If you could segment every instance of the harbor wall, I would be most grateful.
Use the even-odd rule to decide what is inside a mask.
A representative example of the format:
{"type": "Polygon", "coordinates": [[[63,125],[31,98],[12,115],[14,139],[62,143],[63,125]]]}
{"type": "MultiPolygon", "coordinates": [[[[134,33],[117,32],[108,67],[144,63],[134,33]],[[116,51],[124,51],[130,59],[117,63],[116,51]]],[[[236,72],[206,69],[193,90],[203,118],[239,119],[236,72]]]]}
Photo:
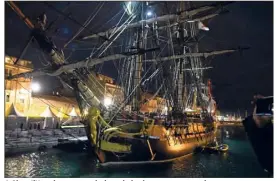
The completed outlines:
{"type": "Polygon", "coordinates": [[[85,140],[86,136],[85,129],[83,128],[65,129],[39,129],[41,130],[35,129],[28,130],[26,129],[16,128],[12,130],[5,130],[5,154],[8,155],[12,154],[28,152],[37,151],[43,150],[55,147],[61,144],[79,142],[85,140]]]}
{"type": "Polygon", "coordinates": [[[5,130],[13,130],[17,128],[26,129],[26,130],[37,129],[56,129],[60,127],[60,125],[65,123],[66,122],[71,125],[78,125],[80,124],[80,120],[79,118],[75,118],[69,119],[66,121],[61,121],[57,118],[45,118],[41,117],[33,118],[19,117],[14,117],[10,116],[5,118],[5,130]]]}

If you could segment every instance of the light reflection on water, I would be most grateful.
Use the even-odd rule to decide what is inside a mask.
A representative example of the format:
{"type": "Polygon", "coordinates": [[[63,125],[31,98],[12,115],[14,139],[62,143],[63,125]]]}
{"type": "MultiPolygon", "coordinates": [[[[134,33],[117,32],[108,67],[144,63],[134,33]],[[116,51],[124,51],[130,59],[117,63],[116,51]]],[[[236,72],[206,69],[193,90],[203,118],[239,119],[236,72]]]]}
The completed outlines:
{"type": "Polygon", "coordinates": [[[267,175],[260,167],[249,143],[243,135],[235,136],[234,131],[229,131],[229,139],[224,138],[224,143],[229,144],[229,150],[227,153],[219,154],[197,154],[189,156],[183,159],[178,160],[171,164],[160,166],[147,165],[142,167],[132,168],[128,167],[104,168],[100,168],[96,166],[95,159],[90,157],[87,153],[68,153],[57,150],[49,150],[46,152],[23,154],[5,158],[5,177],[47,177],[49,178],[68,177],[120,177],[190,177],[198,178],[200,177],[267,177],[267,175]]]}

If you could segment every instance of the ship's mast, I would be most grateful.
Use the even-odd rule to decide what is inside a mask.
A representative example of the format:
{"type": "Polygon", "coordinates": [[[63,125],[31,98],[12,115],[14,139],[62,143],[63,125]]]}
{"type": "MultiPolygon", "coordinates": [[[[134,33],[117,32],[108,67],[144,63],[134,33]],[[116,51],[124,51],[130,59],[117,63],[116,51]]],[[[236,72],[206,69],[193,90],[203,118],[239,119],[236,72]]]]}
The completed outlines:
{"type": "MultiPolygon", "coordinates": [[[[177,92],[177,103],[176,101],[177,107],[177,111],[182,113],[184,109],[184,83],[185,79],[184,74],[185,62],[185,58],[180,58],[182,59],[178,59],[177,62],[178,68],[177,66],[178,71],[178,75],[177,92]]],[[[179,54],[186,54],[186,50],[184,44],[183,46],[184,36],[185,36],[184,33],[185,29],[184,27],[185,23],[181,22],[180,24],[179,22],[179,37],[177,37],[179,40],[180,44],[180,50],[179,54]]],[[[180,4],[179,11],[181,12],[185,11],[185,2],[180,2],[180,4]]]]}
{"type": "MultiPolygon", "coordinates": [[[[133,98],[133,110],[137,112],[139,111],[140,107],[139,108],[139,103],[141,96],[140,84],[141,80],[142,62],[142,55],[138,54],[140,55],[136,55],[135,60],[135,67],[134,82],[135,96],[133,98]]],[[[142,44],[143,40],[142,37],[143,29],[141,33],[138,29],[137,36],[137,40],[136,38],[137,45],[137,49],[141,49],[142,48],[142,44]]]]}
{"type": "MultiPolygon", "coordinates": [[[[132,110],[136,112],[137,114],[139,111],[140,107],[139,103],[141,98],[141,93],[140,84],[141,80],[142,62],[142,56],[141,54],[137,54],[136,56],[135,54],[135,63],[134,82],[133,86],[135,90],[135,95],[133,96],[132,105],[132,110]]],[[[144,23],[142,22],[141,26],[136,28],[137,30],[136,35],[136,39],[134,43],[134,48],[135,46],[137,50],[139,50],[143,48],[143,43],[144,23]]],[[[143,14],[144,8],[144,2],[141,2],[141,14],[140,19],[143,20],[144,18],[143,14]]]]}

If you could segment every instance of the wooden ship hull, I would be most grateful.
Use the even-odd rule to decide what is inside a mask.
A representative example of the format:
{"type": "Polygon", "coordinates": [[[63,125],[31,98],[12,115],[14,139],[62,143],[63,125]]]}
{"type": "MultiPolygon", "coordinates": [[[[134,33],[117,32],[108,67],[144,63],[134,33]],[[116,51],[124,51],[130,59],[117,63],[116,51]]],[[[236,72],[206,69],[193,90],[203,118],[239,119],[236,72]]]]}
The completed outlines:
{"type": "Polygon", "coordinates": [[[105,158],[103,162],[124,162],[149,161],[164,161],[173,159],[188,155],[194,152],[197,148],[213,142],[214,138],[213,133],[207,133],[200,138],[196,137],[192,138],[182,139],[181,143],[177,141],[170,146],[168,140],[164,140],[148,139],[151,146],[152,152],[151,152],[146,140],[141,139],[141,140],[132,141],[132,147],[131,152],[124,156],[120,155],[117,156],[116,154],[123,154],[121,153],[116,153],[109,151],[101,150],[105,158]]]}
{"type": "MultiPolygon", "coordinates": [[[[189,122],[185,127],[184,124],[179,124],[167,126],[160,123],[150,124],[145,130],[145,122],[132,122],[121,128],[121,133],[113,132],[103,136],[105,139],[100,139],[97,145],[93,141],[93,137],[90,129],[87,129],[88,138],[92,147],[94,148],[98,158],[101,163],[112,162],[136,162],[141,161],[147,162],[164,161],[173,159],[193,153],[197,148],[202,147],[214,142],[216,131],[216,125],[214,121],[210,122],[208,126],[203,126],[202,120],[197,120],[199,121],[189,122]],[[130,134],[123,134],[128,132],[130,134]],[[135,134],[140,133],[142,134],[135,134]]],[[[91,125],[87,126],[91,128],[91,125]]]]}

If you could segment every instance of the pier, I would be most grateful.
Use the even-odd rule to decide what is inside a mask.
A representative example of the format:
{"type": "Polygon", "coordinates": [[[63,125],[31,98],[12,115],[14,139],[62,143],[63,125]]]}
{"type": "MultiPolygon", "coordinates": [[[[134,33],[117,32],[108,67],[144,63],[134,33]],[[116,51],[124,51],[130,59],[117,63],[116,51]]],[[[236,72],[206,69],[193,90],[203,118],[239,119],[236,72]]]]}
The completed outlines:
{"type": "Polygon", "coordinates": [[[65,144],[77,144],[81,142],[85,142],[87,140],[84,128],[77,128],[64,130],[60,129],[37,130],[23,130],[16,128],[18,129],[10,130],[6,130],[5,133],[5,154],[9,155],[12,154],[22,153],[27,152],[42,151],[50,148],[54,148],[65,144]]]}

